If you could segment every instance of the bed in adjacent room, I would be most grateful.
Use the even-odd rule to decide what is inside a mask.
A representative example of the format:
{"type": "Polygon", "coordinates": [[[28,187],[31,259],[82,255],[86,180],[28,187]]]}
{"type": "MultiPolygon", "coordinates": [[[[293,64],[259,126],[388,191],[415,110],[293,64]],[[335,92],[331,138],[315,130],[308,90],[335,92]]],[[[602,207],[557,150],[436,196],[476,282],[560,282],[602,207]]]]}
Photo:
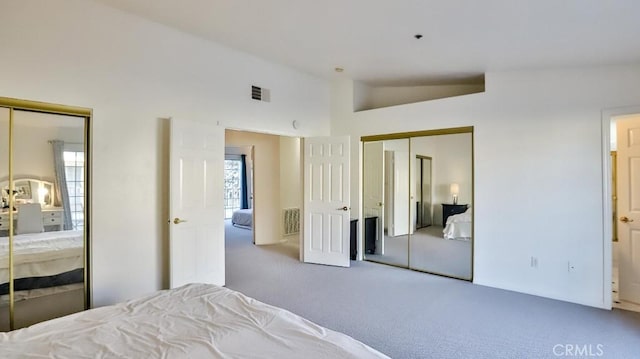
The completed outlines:
{"type": "Polygon", "coordinates": [[[324,328],[286,310],[265,304],[233,290],[209,284],[189,284],[182,287],[158,292],[140,299],[81,312],[7,333],[0,333],[0,350],[4,358],[33,357],[41,356],[63,358],[89,357],[112,358],[162,357],[175,358],[234,358],[238,357],[289,358],[388,358],[383,354],[344,334],[324,328]]]}
{"type": "Polygon", "coordinates": [[[463,213],[452,215],[447,218],[447,222],[445,227],[443,230],[443,234],[445,239],[466,240],[470,240],[472,236],[472,209],[470,208],[463,213]]]}
{"type": "Polygon", "coordinates": [[[253,217],[252,213],[252,209],[240,209],[233,212],[231,221],[233,225],[241,228],[250,229],[252,228],[252,221],[253,217]]]}

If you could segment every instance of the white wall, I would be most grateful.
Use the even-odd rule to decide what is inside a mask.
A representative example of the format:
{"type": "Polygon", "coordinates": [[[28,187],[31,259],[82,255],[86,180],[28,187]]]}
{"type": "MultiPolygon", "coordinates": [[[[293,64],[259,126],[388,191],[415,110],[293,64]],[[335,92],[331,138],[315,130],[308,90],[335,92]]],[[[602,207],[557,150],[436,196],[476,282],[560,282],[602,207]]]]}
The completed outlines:
{"type": "MultiPolygon", "coordinates": [[[[0,43],[3,49],[0,59],[0,95],[10,97],[93,108],[92,288],[94,305],[104,305],[153,291],[168,285],[168,204],[167,123],[159,117],[219,123],[221,134],[225,127],[298,136],[329,134],[329,86],[325,81],[107,7],[86,0],[4,0],[0,13],[0,43]],[[271,103],[250,100],[250,87],[253,83],[271,89],[271,103]],[[300,124],[299,130],[294,130],[290,124],[295,118],[300,124]],[[126,197],[117,195],[127,188],[126,197]]],[[[223,218],[213,219],[223,239],[223,218]]],[[[219,143],[219,150],[224,152],[224,143],[219,143]]],[[[220,177],[224,174],[220,162],[220,177]]]]}
{"type": "MultiPolygon", "coordinates": [[[[348,104],[354,100],[348,97],[353,85],[342,79],[332,84],[332,135],[352,135],[352,163],[359,163],[360,149],[357,139],[363,135],[368,135],[467,126],[474,126],[475,182],[475,243],[474,282],[480,284],[596,306],[607,307],[606,279],[603,264],[611,259],[604,258],[603,223],[602,139],[601,120],[602,109],[640,105],[640,65],[495,73],[486,74],[486,93],[353,113],[345,110],[346,105],[337,102],[341,98],[348,104]],[[530,256],[538,257],[538,269],[530,268],[530,256]],[[568,273],[567,261],[575,264],[575,272],[568,273]]],[[[355,165],[352,169],[352,210],[355,217],[359,209],[360,170],[355,165]]]]}
{"type": "MultiPolygon", "coordinates": [[[[281,136],[279,145],[280,151],[280,184],[279,188],[280,200],[280,211],[279,228],[284,231],[283,222],[284,224],[283,210],[289,208],[299,208],[302,221],[303,193],[303,185],[301,161],[301,143],[300,138],[281,136]]],[[[300,233],[286,236],[283,235],[283,239],[288,241],[297,243],[300,239],[300,233]]]]}

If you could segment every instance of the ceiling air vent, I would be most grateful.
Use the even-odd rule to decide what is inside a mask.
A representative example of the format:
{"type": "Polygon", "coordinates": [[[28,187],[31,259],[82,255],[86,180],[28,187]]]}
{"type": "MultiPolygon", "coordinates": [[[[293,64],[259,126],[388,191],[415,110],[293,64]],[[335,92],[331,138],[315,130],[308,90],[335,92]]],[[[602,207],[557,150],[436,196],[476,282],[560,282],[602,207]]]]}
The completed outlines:
{"type": "Polygon", "coordinates": [[[256,86],[251,86],[251,98],[255,100],[267,102],[271,101],[270,100],[270,91],[267,89],[256,86]]]}

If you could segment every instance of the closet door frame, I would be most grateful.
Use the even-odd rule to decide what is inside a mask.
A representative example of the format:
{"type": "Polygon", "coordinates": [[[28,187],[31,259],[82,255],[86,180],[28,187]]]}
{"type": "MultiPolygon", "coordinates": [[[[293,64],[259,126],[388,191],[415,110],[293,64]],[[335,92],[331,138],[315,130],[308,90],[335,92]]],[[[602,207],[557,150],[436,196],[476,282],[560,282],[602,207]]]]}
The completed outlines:
{"type": "MultiPolygon", "coordinates": [[[[4,97],[0,97],[0,107],[9,109],[9,145],[8,156],[9,174],[8,178],[9,188],[13,188],[14,184],[13,162],[14,152],[13,148],[14,140],[13,136],[14,124],[14,111],[18,110],[50,114],[73,116],[84,119],[84,148],[85,164],[84,179],[85,183],[84,194],[84,257],[84,309],[90,308],[91,302],[90,277],[91,255],[90,239],[92,229],[91,225],[92,161],[91,151],[92,117],[92,109],[88,108],[35,101],[4,97]]],[[[14,234],[13,211],[9,211],[9,233],[8,237],[9,245],[9,322],[10,331],[14,329],[15,301],[14,294],[13,241],[14,234]]],[[[9,205],[12,209],[15,205],[15,199],[9,195],[9,205]]]]}
{"type": "MultiPolygon", "coordinates": [[[[459,127],[429,130],[406,132],[360,136],[360,147],[361,153],[364,153],[364,145],[366,142],[405,139],[409,139],[409,155],[411,164],[412,143],[411,138],[434,136],[471,133],[471,183],[472,203],[475,207],[475,177],[474,126],[459,127]]],[[[472,212],[472,220],[471,229],[473,236],[471,243],[471,251],[470,266],[471,272],[469,278],[456,276],[437,272],[418,269],[411,266],[410,256],[411,246],[411,232],[409,235],[407,250],[408,261],[407,266],[396,265],[385,262],[379,262],[384,264],[411,270],[422,272],[473,282],[474,276],[475,244],[475,212],[472,212]]],[[[360,188],[360,209],[364,208],[363,195],[362,187],[363,183],[361,179],[360,188]]],[[[363,220],[362,211],[360,211],[359,221],[360,223],[360,233],[363,233],[363,220]]],[[[412,173],[410,164],[409,169],[409,187],[411,190],[411,181],[412,173]]],[[[410,229],[413,224],[411,214],[408,220],[410,229]]],[[[364,164],[363,160],[361,171],[365,174],[364,164]]],[[[361,244],[358,248],[365,248],[361,244]]],[[[364,241],[361,235],[360,242],[364,241]]],[[[411,211],[411,203],[408,211],[411,211]]]]}

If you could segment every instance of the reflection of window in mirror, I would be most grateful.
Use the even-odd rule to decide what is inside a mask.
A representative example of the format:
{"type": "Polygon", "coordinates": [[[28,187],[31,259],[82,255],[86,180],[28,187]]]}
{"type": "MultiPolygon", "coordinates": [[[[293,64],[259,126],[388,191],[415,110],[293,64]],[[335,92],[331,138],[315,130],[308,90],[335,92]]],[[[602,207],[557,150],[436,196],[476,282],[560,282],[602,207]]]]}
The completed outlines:
{"type": "Polygon", "coordinates": [[[76,230],[83,229],[84,225],[84,166],[85,162],[84,157],[84,150],[81,145],[65,143],[65,148],[63,154],[68,193],[73,227],[76,230]]]}

